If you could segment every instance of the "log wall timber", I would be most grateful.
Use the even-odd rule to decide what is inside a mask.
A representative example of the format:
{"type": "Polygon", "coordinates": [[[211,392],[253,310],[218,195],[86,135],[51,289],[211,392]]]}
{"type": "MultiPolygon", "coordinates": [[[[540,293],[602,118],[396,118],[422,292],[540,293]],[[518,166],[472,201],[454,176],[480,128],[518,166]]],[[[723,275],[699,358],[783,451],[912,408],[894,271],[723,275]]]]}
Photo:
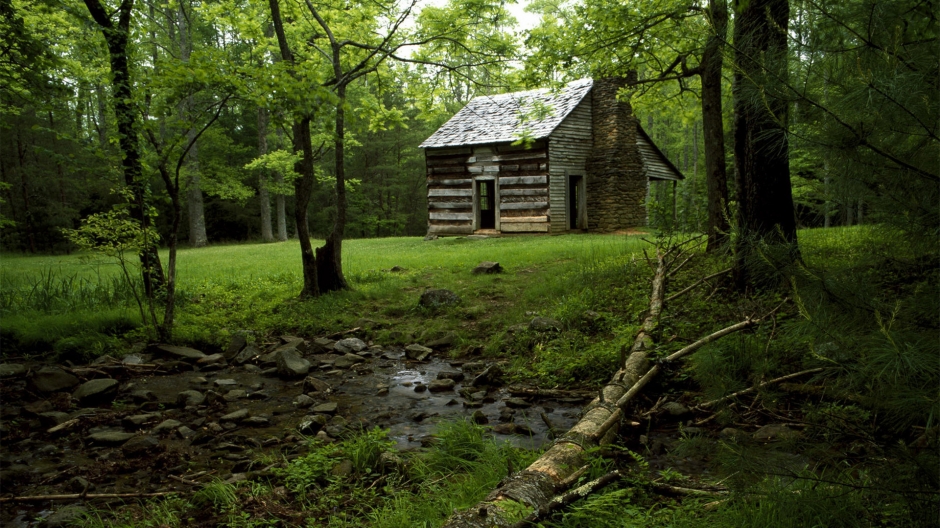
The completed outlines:
{"type": "Polygon", "coordinates": [[[551,220],[551,233],[560,233],[570,230],[570,223],[568,216],[570,211],[568,178],[572,176],[585,176],[585,166],[592,149],[592,104],[591,97],[585,97],[581,102],[562,122],[549,137],[550,181],[549,187],[551,220]]]}
{"type": "Polygon", "coordinates": [[[503,480],[499,488],[493,491],[484,501],[469,509],[455,514],[446,521],[443,528],[486,528],[511,525],[507,519],[508,513],[500,507],[500,503],[507,500],[520,502],[536,510],[548,504],[552,499],[556,488],[583,465],[586,451],[600,443],[609,443],[614,436],[615,428],[611,428],[599,440],[595,434],[619,408],[615,405],[628,392],[628,388],[637,383],[649,369],[648,355],[654,344],[653,334],[658,326],[663,304],[666,270],[666,255],[660,250],[657,256],[658,265],[652,283],[652,292],[649,310],[636,337],[630,353],[625,362],[595,399],[586,407],[582,417],[576,425],[560,438],[543,455],[524,470],[503,480]]]}

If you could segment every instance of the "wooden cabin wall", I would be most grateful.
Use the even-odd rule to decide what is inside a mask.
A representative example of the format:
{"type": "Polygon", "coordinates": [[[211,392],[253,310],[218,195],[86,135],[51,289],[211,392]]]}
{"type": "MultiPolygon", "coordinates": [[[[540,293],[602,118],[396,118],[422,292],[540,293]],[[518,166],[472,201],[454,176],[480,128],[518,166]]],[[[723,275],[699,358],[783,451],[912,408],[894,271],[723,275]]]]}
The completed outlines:
{"type": "Polygon", "coordinates": [[[427,148],[426,154],[429,219],[429,234],[471,234],[476,227],[474,204],[476,197],[475,179],[494,179],[498,211],[495,228],[504,232],[548,232],[548,151],[546,141],[538,141],[529,148],[509,144],[485,145],[451,148],[427,148]]]}
{"type": "MultiPolygon", "coordinates": [[[[551,224],[551,233],[559,233],[571,230],[568,218],[569,207],[568,198],[568,176],[582,176],[586,179],[585,166],[592,150],[592,114],[591,97],[585,97],[582,101],[562,122],[549,137],[551,224]]],[[[588,217],[592,212],[588,211],[588,217]]]]}

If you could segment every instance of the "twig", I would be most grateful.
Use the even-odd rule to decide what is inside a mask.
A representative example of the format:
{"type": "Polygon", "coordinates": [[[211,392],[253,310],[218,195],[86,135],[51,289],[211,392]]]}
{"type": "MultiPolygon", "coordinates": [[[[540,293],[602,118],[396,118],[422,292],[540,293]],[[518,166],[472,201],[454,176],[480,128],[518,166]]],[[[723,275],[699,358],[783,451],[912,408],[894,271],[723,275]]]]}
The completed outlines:
{"type": "Polygon", "coordinates": [[[658,491],[663,491],[679,495],[713,496],[723,496],[729,493],[728,489],[714,490],[707,490],[674,486],[660,482],[650,482],[650,487],[658,491]]]}
{"type": "Polygon", "coordinates": [[[599,478],[585,484],[569,492],[554,498],[549,503],[533,512],[522,520],[512,525],[511,528],[524,528],[528,526],[534,525],[537,520],[574,502],[587,496],[597,490],[621,478],[623,474],[620,470],[616,470],[599,478]]]}
{"type": "Polygon", "coordinates": [[[97,499],[100,498],[129,498],[152,497],[164,496],[179,493],[178,491],[163,491],[165,492],[143,493],[110,493],[88,494],[79,493],[71,494],[44,495],[32,496],[24,496],[0,498],[0,503],[11,502],[37,502],[57,500],[97,499]]]}
{"type": "Polygon", "coordinates": [[[344,335],[346,335],[361,330],[361,327],[357,327],[343,331],[337,332],[327,335],[326,337],[330,339],[344,335]]]}
{"type": "Polygon", "coordinates": [[[197,486],[201,486],[202,484],[198,482],[191,480],[186,479],[175,475],[168,475],[168,477],[172,479],[188,485],[197,486]]]}
{"type": "Polygon", "coordinates": [[[710,279],[729,273],[733,268],[729,268],[705,277],[697,281],[688,287],[666,298],[665,302],[669,302],[675,299],[692,290],[699,285],[704,282],[708,281],[710,279]]]}
{"type": "Polygon", "coordinates": [[[713,406],[717,404],[757,390],[766,386],[809,374],[821,372],[826,369],[821,367],[790,374],[763,382],[756,386],[741,390],[718,399],[703,403],[695,407],[697,409],[705,409],[713,406]]]}

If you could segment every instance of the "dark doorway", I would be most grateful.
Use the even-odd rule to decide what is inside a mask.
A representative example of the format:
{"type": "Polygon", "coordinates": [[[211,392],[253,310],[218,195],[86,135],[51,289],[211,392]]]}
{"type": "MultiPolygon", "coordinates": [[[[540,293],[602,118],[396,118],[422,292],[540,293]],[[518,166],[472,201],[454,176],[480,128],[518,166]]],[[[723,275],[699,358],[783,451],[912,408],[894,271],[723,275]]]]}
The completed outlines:
{"type": "Polygon", "coordinates": [[[569,176],[569,191],[568,195],[569,199],[569,229],[578,229],[583,227],[580,221],[580,217],[582,213],[582,203],[583,195],[582,176],[569,176]]]}
{"type": "Polygon", "coordinates": [[[492,180],[478,180],[477,187],[479,214],[479,220],[478,229],[495,229],[495,182],[492,180]]]}

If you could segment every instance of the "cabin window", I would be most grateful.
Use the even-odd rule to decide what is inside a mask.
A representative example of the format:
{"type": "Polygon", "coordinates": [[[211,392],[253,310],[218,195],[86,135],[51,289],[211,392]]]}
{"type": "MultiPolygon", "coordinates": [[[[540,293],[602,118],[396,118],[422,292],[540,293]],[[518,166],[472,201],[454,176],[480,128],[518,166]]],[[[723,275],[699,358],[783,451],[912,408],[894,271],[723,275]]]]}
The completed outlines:
{"type": "Polygon", "coordinates": [[[585,229],[585,224],[586,202],[583,176],[577,175],[571,175],[568,181],[569,186],[568,198],[569,204],[568,217],[569,229],[585,229]]]}

